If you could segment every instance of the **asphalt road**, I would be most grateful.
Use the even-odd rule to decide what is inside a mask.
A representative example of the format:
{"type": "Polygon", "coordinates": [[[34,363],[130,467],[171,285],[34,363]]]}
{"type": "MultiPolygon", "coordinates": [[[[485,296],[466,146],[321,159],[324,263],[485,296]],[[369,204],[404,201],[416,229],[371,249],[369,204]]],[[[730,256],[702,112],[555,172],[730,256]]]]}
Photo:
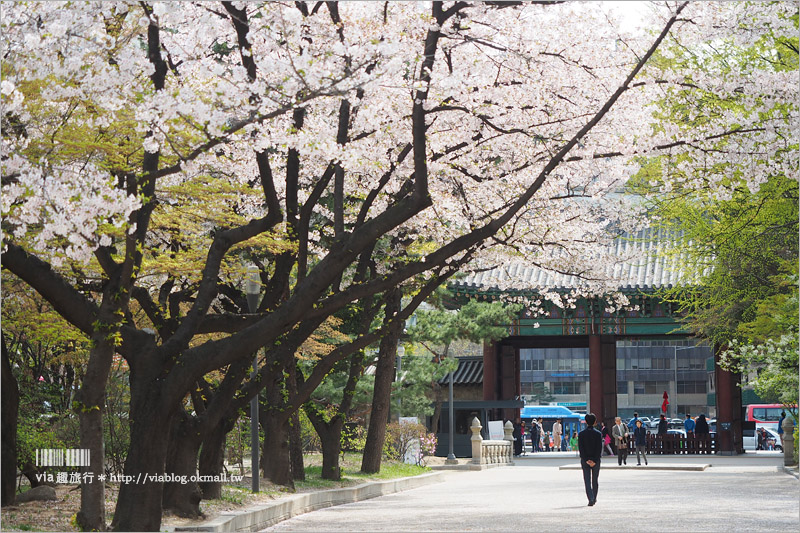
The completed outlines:
{"type": "Polygon", "coordinates": [[[444,482],[383,497],[321,510],[296,517],[264,530],[277,532],[364,531],[400,532],[413,531],[625,531],[742,531],[800,531],[800,505],[797,478],[782,471],[782,457],[650,457],[651,463],[712,463],[705,471],[663,471],[640,468],[617,469],[615,458],[604,459],[609,467],[600,470],[598,504],[588,508],[580,470],[559,470],[557,466],[576,463],[576,458],[565,456],[549,458],[519,458],[514,466],[473,472],[447,471],[444,482]]]}

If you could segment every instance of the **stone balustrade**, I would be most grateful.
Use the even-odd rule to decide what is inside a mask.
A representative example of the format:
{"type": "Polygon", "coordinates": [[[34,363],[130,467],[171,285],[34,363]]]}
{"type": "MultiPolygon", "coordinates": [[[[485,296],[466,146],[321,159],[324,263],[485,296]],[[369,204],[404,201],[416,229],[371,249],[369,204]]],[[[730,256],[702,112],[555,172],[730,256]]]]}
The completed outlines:
{"type": "Polygon", "coordinates": [[[472,432],[471,440],[472,448],[472,464],[479,465],[498,465],[513,464],[513,436],[511,436],[514,427],[508,421],[504,428],[504,440],[484,440],[480,433],[482,427],[478,419],[474,418],[470,428],[472,432]]]}

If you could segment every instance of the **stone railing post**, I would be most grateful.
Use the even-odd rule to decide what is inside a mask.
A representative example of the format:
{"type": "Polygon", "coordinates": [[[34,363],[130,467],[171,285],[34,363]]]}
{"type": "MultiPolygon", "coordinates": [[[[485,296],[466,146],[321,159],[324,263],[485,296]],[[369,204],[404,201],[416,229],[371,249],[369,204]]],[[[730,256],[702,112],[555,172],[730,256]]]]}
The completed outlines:
{"type": "Polygon", "coordinates": [[[511,421],[506,421],[504,428],[504,440],[509,442],[509,447],[505,448],[506,455],[503,462],[513,463],[514,437],[513,435],[514,427],[511,421]]]}
{"type": "Polygon", "coordinates": [[[782,426],[783,430],[783,443],[784,465],[787,466],[792,466],[797,462],[797,458],[794,457],[794,421],[788,417],[784,419],[782,426]]]}
{"type": "Polygon", "coordinates": [[[472,454],[472,464],[481,464],[482,460],[482,443],[483,439],[480,433],[482,427],[477,417],[472,420],[470,428],[472,432],[471,440],[472,454]]]}

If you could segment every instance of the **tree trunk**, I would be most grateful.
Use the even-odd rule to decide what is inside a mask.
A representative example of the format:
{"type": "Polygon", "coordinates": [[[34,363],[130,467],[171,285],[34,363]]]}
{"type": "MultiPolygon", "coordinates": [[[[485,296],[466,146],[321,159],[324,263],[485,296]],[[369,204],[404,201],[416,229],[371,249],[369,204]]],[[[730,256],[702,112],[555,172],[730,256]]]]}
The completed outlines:
{"type": "Polygon", "coordinates": [[[322,479],[337,480],[341,480],[341,473],[339,461],[341,450],[341,436],[343,425],[343,420],[342,416],[336,416],[331,421],[327,422],[319,415],[313,407],[308,407],[306,412],[311,422],[319,436],[322,449],[323,459],[322,471],[321,475],[322,479]]]}
{"type": "Polygon", "coordinates": [[[92,335],[93,345],[81,387],[76,397],[76,408],[80,425],[80,447],[89,452],[89,465],[81,468],[82,473],[91,474],[91,479],[87,478],[81,485],[81,506],[75,520],[83,531],[106,531],[104,482],[98,476],[105,474],[105,462],[103,424],[103,412],[105,400],[105,392],[114,352],[114,346],[108,341],[106,330],[101,330],[92,335]]]}
{"type": "Polygon", "coordinates": [[[440,432],[439,428],[439,424],[441,416],[442,408],[442,400],[437,397],[435,401],[434,410],[431,420],[431,430],[434,434],[440,432]]]}
{"type": "Polygon", "coordinates": [[[169,442],[169,432],[164,430],[171,425],[175,411],[164,405],[158,382],[138,383],[132,372],[131,379],[131,426],[130,447],[125,464],[124,475],[130,476],[129,481],[121,484],[112,525],[113,531],[159,531],[161,523],[162,507],[163,481],[147,478],[147,476],[162,476],[165,471],[165,464],[169,442]]]}
{"type": "Polygon", "coordinates": [[[303,453],[303,446],[299,415],[297,410],[292,416],[289,423],[289,433],[290,459],[292,475],[293,480],[298,481],[305,481],[305,475],[303,453]]]}
{"type": "MultiPolygon", "coordinates": [[[[224,460],[224,453],[227,434],[235,427],[237,418],[225,418],[217,426],[204,437],[199,457],[199,474],[202,476],[221,476],[223,472],[224,460]]],[[[222,495],[222,481],[205,481],[200,483],[200,487],[203,499],[219,499],[222,495]]]]}
{"type": "MultiPolygon", "coordinates": [[[[361,472],[366,473],[379,473],[388,419],[390,412],[391,388],[394,377],[394,366],[398,342],[404,323],[398,320],[381,340],[375,377],[372,407],[366,442],[362,459],[361,472]]],[[[401,304],[401,291],[395,290],[387,296],[385,308],[385,323],[397,314],[401,304]]]]}
{"type": "Polygon", "coordinates": [[[167,455],[165,473],[172,476],[175,481],[169,481],[164,484],[162,502],[163,510],[168,510],[181,517],[190,518],[195,518],[202,515],[199,504],[202,498],[202,494],[198,483],[190,479],[197,474],[197,464],[198,454],[201,442],[201,436],[196,419],[184,411],[179,411],[178,415],[173,423],[167,455]]]}
{"type": "Polygon", "coordinates": [[[294,364],[294,356],[292,352],[289,363],[276,361],[274,370],[266,382],[265,393],[260,404],[259,413],[259,421],[264,433],[264,439],[262,451],[261,466],[264,477],[274,483],[294,489],[294,485],[291,473],[291,464],[289,448],[289,432],[287,406],[285,397],[288,393],[282,369],[288,368],[288,364],[294,364]]]}
{"type": "Polygon", "coordinates": [[[2,341],[2,380],[1,384],[2,402],[0,426],[0,432],[2,436],[1,458],[2,463],[0,469],[1,505],[5,506],[14,503],[16,491],[16,479],[17,461],[16,442],[19,400],[19,389],[10,364],[9,356],[4,336],[2,341]]]}
{"type": "Polygon", "coordinates": [[[289,438],[288,423],[284,415],[280,416],[265,408],[260,411],[260,422],[264,432],[264,440],[261,461],[263,474],[265,478],[276,484],[294,489],[294,485],[291,473],[291,466],[289,448],[289,438]]]}
{"type": "Polygon", "coordinates": [[[47,483],[43,483],[37,476],[41,473],[37,467],[35,466],[33,462],[27,461],[22,465],[20,470],[23,475],[27,478],[32,489],[47,483]]]}

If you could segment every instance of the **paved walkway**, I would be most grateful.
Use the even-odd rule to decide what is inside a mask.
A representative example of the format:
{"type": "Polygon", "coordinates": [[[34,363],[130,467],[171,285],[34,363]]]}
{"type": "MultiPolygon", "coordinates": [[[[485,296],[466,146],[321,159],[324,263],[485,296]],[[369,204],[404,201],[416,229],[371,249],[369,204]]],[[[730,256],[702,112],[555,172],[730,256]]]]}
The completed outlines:
{"type": "Polygon", "coordinates": [[[566,455],[558,457],[520,457],[515,466],[476,471],[446,471],[444,482],[370,500],[330,508],[302,515],[276,525],[265,531],[390,531],[581,531],[740,531],[755,532],[800,530],[798,478],[783,471],[781,456],[724,457],[656,456],[650,458],[651,465],[709,463],[710,467],[702,471],[658,470],[639,467],[618,469],[614,457],[603,460],[607,467],[600,470],[598,504],[588,508],[580,471],[559,469],[577,460],[566,455]]]}

